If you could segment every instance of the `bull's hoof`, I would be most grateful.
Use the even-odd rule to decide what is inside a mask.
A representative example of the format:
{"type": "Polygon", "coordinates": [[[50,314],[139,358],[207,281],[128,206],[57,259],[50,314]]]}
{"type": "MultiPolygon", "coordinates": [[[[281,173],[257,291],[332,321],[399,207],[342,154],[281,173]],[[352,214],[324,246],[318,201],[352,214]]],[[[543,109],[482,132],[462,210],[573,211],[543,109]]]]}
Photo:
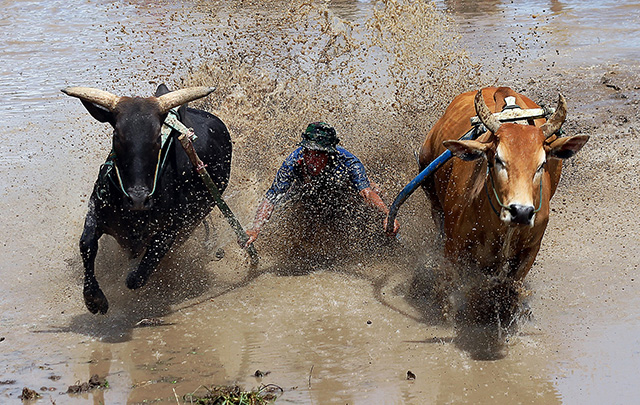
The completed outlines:
{"type": "Polygon", "coordinates": [[[128,275],[126,280],[126,284],[129,289],[137,289],[143,286],[147,282],[148,276],[140,273],[137,269],[136,271],[131,271],[128,275]]]}
{"type": "Polygon", "coordinates": [[[107,313],[109,305],[106,297],[100,288],[91,290],[85,289],[83,293],[86,307],[91,313],[96,314],[98,313],[105,314],[107,313]]]}

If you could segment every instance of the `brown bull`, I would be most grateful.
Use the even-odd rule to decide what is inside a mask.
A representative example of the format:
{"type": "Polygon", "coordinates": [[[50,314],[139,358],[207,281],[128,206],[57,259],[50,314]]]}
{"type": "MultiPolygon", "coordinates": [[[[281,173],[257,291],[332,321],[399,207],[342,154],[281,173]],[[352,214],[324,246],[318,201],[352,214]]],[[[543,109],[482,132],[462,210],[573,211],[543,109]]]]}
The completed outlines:
{"type": "Polygon", "coordinates": [[[501,111],[505,103],[505,97],[515,97],[515,102],[523,109],[539,108],[534,102],[508,88],[492,88],[460,94],[452,102],[430,132],[420,150],[419,163],[421,170],[448,148],[455,156],[439,169],[423,185],[431,201],[434,220],[444,233],[445,258],[459,270],[453,272],[459,275],[462,268],[488,276],[517,281],[522,281],[531,268],[538,252],[549,218],[550,200],[556,190],[561,173],[562,160],[572,156],[581,149],[589,137],[583,135],[559,138],[555,134],[561,127],[566,117],[566,101],[560,94],[557,110],[549,120],[539,119],[526,125],[515,123],[501,123],[491,113],[501,111]],[[471,129],[470,117],[478,116],[488,130],[475,140],[457,140],[471,129]]]}

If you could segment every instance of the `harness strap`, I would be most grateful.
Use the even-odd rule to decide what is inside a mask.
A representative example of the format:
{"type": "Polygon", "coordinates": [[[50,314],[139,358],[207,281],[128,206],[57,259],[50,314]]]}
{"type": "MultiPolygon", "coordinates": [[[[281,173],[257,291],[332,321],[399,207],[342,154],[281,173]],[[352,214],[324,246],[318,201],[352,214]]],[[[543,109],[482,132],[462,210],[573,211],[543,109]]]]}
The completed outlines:
{"type": "Polygon", "coordinates": [[[162,133],[164,138],[166,132],[167,138],[172,129],[178,132],[183,135],[189,135],[192,141],[198,137],[194,135],[192,129],[186,127],[183,123],[179,121],[178,116],[177,110],[175,108],[170,110],[163,124],[162,133]]]}
{"type": "MultiPolygon", "coordinates": [[[[496,215],[497,216],[499,217],[500,215],[499,213],[493,204],[491,197],[488,190],[487,184],[485,181],[485,189],[487,196],[488,200],[493,211],[496,215]]],[[[500,203],[500,201],[498,198],[498,202],[500,203]]],[[[494,191],[495,193],[495,188],[494,191]]]]}
{"type": "MultiPolygon", "coordinates": [[[[129,194],[127,192],[124,187],[118,168],[116,164],[114,162],[113,166],[115,169],[116,175],[118,180],[118,184],[120,188],[120,189],[124,195],[130,198],[129,194]]],[[[155,180],[154,182],[154,188],[155,186],[155,180]]]]}
{"type": "Polygon", "coordinates": [[[158,156],[158,163],[157,163],[154,175],[154,181],[153,188],[150,194],[149,193],[149,197],[153,196],[156,190],[157,183],[159,176],[160,169],[164,167],[164,163],[168,154],[169,153],[165,153],[161,163],[161,161],[163,150],[168,151],[171,141],[172,143],[173,138],[169,138],[169,144],[165,149],[164,147],[160,149],[158,156]]]}

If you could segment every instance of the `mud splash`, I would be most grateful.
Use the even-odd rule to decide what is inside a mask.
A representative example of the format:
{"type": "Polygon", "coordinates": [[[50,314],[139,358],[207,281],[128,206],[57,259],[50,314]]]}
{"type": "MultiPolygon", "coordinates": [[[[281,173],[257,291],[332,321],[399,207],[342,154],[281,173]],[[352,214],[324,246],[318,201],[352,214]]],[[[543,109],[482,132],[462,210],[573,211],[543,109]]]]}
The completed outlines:
{"type": "MultiPolygon", "coordinates": [[[[216,43],[225,44],[217,50],[216,55],[179,82],[179,86],[204,85],[217,87],[215,93],[200,106],[220,116],[232,131],[234,143],[232,182],[242,189],[242,207],[256,206],[282,161],[299,141],[301,132],[309,122],[321,120],[335,125],[342,144],[362,159],[372,180],[384,190],[398,190],[417,169],[411,156],[446,100],[477,81],[478,67],[472,64],[456,41],[455,27],[451,19],[430,2],[380,2],[365,23],[357,24],[339,18],[325,6],[293,1],[285,7],[274,5],[279,13],[257,12],[249,17],[230,16],[218,24],[230,28],[222,32],[216,43]]],[[[266,261],[273,255],[278,265],[291,266],[320,256],[362,261],[385,242],[372,235],[381,233],[382,219],[370,213],[357,214],[350,219],[341,219],[343,225],[315,228],[323,220],[310,221],[284,206],[267,227],[258,245],[266,261]],[[368,227],[368,236],[357,230],[368,227]],[[314,250],[313,246],[323,246],[322,251],[314,250]],[[348,230],[340,235],[335,229],[348,230]]],[[[406,223],[403,231],[409,240],[420,232],[412,233],[410,223],[406,223]]]]}

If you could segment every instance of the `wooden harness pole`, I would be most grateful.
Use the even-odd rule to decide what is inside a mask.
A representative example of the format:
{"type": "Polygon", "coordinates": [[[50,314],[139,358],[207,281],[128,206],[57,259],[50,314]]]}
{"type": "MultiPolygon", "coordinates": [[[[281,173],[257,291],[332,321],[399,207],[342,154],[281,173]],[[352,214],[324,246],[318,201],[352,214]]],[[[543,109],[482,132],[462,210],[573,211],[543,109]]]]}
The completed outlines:
{"type": "MultiPolygon", "coordinates": [[[[205,165],[198,156],[193,146],[191,138],[193,136],[193,132],[190,128],[188,133],[182,133],[177,137],[197,172],[209,191],[221,212],[235,232],[238,238],[238,243],[243,247],[246,243],[248,238],[242,226],[224,200],[219,190],[206,170],[205,165]]],[[[259,257],[252,243],[246,249],[250,257],[251,265],[258,265],[259,257]]]]}

